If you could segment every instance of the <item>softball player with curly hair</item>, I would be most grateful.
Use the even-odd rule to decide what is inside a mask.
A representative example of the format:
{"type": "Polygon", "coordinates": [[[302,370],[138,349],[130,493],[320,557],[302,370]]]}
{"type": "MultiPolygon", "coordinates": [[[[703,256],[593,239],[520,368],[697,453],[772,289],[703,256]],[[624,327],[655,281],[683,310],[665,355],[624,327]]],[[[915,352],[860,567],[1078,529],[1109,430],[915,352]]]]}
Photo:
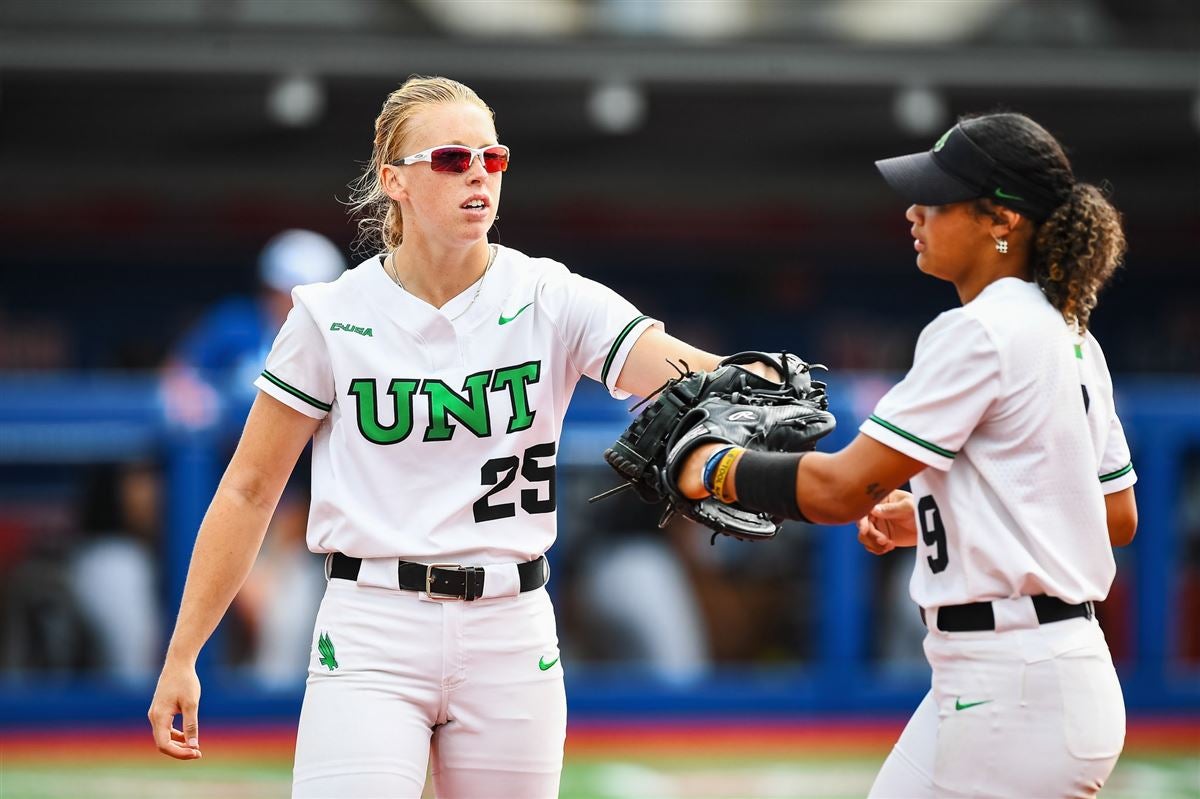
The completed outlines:
{"type": "Polygon", "coordinates": [[[372,160],[356,188],[364,231],[378,239],[379,252],[333,282],[296,287],[293,307],[255,384],[260,390],[237,448],[200,528],[174,635],[149,713],[158,749],[177,759],[199,758],[196,658],[250,569],[285,481],[305,443],[314,440],[308,546],[327,555],[328,586],[316,622],[295,758],[294,797],[420,797],[430,759],[437,797],[550,797],[557,796],[567,721],[563,677],[544,555],[556,534],[555,459],[564,415],[576,383],[584,375],[601,382],[617,398],[648,394],[676,373],[666,361],[683,359],[697,369],[714,369],[719,358],[681,343],[613,292],[552,262],[488,242],[511,153],[498,141],[492,110],[469,87],[444,78],[412,78],[389,95],[376,122],[372,160]]]}
{"type": "Polygon", "coordinates": [[[1054,136],[1024,115],[1002,113],[962,119],[927,152],[876,162],[885,180],[908,201],[918,269],[955,285],[963,306],[937,316],[921,333],[910,373],[883,397],[855,440],[839,453],[787,455],[708,445],[690,454],[678,484],[689,497],[715,496],[757,510],[834,525],[859,520],[859,539],[873,553],[913,545],[917,555],[909,589],[929,630],[923,646],[932,668],[932,685],[877,777],[870,797],[900,799],[927,797],[1095,797],[1123,748],[1125,720],[1122,692],[1092,604],[1105,598],[1116,571],[1111,547],[1129,543],[1136,529],[1135,478],[1102,349],[1087,328],[1098,294],[1124,255],[1124,238],[1118,214],[1098,188],[1078,181],[1054,136]],[[723,469],[703,469],[714,458],[723,462],[723,469]],[[911,479],[911,493],[895,490],[911,479]]]}

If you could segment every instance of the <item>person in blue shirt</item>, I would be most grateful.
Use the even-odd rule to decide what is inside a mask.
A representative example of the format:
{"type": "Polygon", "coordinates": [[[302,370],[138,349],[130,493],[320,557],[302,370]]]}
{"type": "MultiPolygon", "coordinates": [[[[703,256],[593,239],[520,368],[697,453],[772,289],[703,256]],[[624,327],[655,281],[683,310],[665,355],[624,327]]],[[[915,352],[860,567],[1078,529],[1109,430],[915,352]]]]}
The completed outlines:
{"type": "MultiPolygon", "coordinates": [[[[259,292],[255,295],[228,297],[203,315],[172,351],[163,379],[165,408],[172,423],[197,430],[216,426],[222,433],[222,443],[232,449],[258,390],[252,384],[262,369],[274,339],[292,307],[291,290],[298,285],[333,281],[347,268],[343,254],[329,239],[313,231],[293,229],[280,232],[267,242],[258,259],[259,292]]],[[[235,605],[236,614],[251,640],[250,665],[255,676],[269,687],[295,686],[302,682],[310,643],[311,621],[325,586],[321,568],[304,544],[308,505],[307,468],[296,469],[272,521],[273,529],[235,605]]]]}
{"type": "Polygon", "coordinates": [[[164,377],[164,395],[168,416],[173,422],[197,429],[220,421],[226,422],[229,429],[239,429],[257,392],[252,383],[261,370],[278,330],[292,307],[291,290],[297,285],[332,281],[346,269],[346,261],[336,246],[320,233],[292,228],[276,235],[266,243],[257,261],[260,289],[256,296],[236,296],[225,299],[203,315],[172,351],[164,377]]]}

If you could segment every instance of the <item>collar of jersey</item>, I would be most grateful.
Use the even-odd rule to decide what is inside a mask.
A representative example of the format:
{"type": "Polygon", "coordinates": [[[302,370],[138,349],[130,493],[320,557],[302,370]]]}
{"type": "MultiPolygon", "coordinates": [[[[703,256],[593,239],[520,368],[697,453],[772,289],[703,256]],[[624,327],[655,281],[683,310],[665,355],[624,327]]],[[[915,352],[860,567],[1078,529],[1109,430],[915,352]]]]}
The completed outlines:
{"type": "Polygon", "coordinates": [[[399,287],[382,267],[377,258],[373,258],[372,281],[380,299],[385,298],[388,304],[397,307],[420,328],[436,323],[440,319],[447,322],[458,314],[464,313],[451,324],[459,331],[465,331],[480,325],[484,321],[489,319],[494,323],[497,310],[506,293],[508,263],[505,246],[497,245],[497,253],[478,298],[472,306],[463,311],[470,303],[478,284],[474,283],[450,300],[440,310],[399,287]]]}
{"type": "Polygon", "coordinates": [[[1013,276],[1007,276],[998,279],[987,285],[971,302],[975,302],[984,296],[996,296],[1008,293],[1023,292],[1028,292],[1032,289],[1041,293],[1036,283],[1013,276]]]}

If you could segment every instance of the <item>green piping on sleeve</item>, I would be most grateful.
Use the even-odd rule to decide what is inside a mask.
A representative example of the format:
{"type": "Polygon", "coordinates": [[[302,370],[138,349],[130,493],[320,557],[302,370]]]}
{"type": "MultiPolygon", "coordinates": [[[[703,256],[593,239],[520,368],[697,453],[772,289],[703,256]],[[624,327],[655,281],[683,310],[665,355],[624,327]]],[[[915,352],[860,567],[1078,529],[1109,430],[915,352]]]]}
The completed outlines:
{"type": "Polygon", "coordinates": [[[1119,470],[1100,476],[1099,481],[1103,483],[1116,479],[1128,473],[1133,470],[1132,461],[1119,470]]]}
{"type": "Polygon", "coordinates": [[[602,368],[601,381],[606,387],[608,384],[608,375],[613,361],[622,344],[632,330],[642,321],[648,318],[646,315],[640,315],[628,323],[616,339],[613,344],[602,368]]]}
{"type": "Polygon", "coordinates": [[[281,380],[268,371],[263,369],[262,376],[275,385],[310,405],[320,410],[327,412],[331,410],[332,405],[320,401],[281,380]]]}
{"type": "Polygon", "coordinates": [[[926,441],[872,414],[869,419],[892,432],[929,450],[944,457],[951,459],[955,458],[956,452],[948,450],[926,441]]]}

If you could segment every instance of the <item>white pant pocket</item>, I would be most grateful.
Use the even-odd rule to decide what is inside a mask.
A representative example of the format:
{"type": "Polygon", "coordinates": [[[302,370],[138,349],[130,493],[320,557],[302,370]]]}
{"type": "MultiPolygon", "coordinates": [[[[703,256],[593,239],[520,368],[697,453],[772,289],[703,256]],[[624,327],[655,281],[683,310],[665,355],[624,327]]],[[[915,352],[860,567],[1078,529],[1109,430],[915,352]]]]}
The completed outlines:
{"type": "Polygon", "coordinates": [[[1062,654],[1054,659],[1062,694],[1064,733],[1068,752],[1078,759],[1102,759],[1116,757],[1123,748],[1126,721],[1123,694],[1108,651],[1090,648],[1062,654]]]}

